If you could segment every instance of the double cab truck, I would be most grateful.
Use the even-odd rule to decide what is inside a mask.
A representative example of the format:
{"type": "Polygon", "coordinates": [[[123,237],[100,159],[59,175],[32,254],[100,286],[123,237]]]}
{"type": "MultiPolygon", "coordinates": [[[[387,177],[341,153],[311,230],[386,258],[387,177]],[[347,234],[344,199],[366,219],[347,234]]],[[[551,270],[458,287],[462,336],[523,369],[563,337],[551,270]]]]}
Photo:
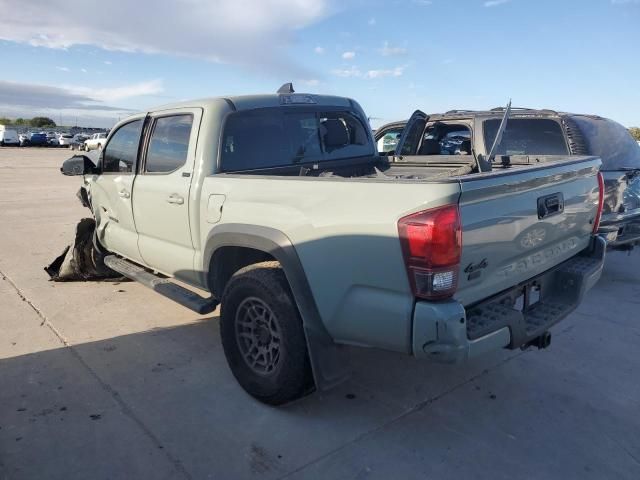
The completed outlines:
{"type": "Polygon", "coordinates": [[[365,113],[354,100],[332,96],[299,94],[286,87],[277,94],[203,99],[160,107],[125,119],[112,128],[96,163],[83,154],[70,158],[61,167],[64,174],[84,176],[80,194],[96,220],[94,246],[105,266],[142,283],[201,314],[211,313],[220,303],[220,335],[231,371],[248,394],[268,404],[283,404],[315,389],[329,388],[344,377],[344,363],[339,360],[341,344],[374,347],[441,362],[461,362],[500,348],[548,347],[551,327],[574,310],[601,275],[606,243],[595,234],[602,208],[602,181],[598,157],[568,157],[541,163],[461,173],[460,165],[443,163],[426,167],[396,164],[379,155],[365,113]]]}

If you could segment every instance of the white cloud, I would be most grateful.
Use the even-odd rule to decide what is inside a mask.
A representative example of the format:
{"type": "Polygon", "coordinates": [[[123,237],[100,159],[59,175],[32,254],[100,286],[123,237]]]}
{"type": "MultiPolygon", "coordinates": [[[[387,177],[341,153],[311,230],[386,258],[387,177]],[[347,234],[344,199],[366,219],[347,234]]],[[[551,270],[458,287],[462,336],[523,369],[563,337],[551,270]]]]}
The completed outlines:
{"type": "Polygon", "coordinates": [[[331,71],[332,74],[341,77],[345,78],[352,77],[360,77],[363,75],[362,74],[358,68],[354,66],[351,67],[347,69],[335,69],[331,71]]]}
{"type": "Polygon", "coordinates": [[[320,46],[316,46],[314,49],[314,52],[319,55],[323,55],[325,53],[325,49],[324,48],[320,46]]]}
{"type": "Polygon", "coordinates": [[[107,60],[106,59],[103,63],[106,65],[112,65],[112,62],[107,60]]]}
{"type": "Polygon", "coordinates": [[[195,0],[169,0],[161,2],[118,0],[100,3],[100,15],[69,15],[65,12],[86,11],[86,0],[2,0],[2,11],[20,12],[20,22],[10,15],[0,16],[0,39],[50,48],[66,48],[76,45],[91,45],[108,50],[165,54],[195,57],[213,61],[248,66],[285,73],[305,70],[289,57],[287,50],[294,40],[295,31],[320,20],[330,13],[330,0],[241,0],[225,1],[195,0]],[[144,18],[144,28],[140,27],[140,18],[144,18]]]}
{"type": "Polygon", "coordinates": [[[489,0],[484,2],[484,7],[494,7],[508,3],[511,0],[489,0]]]}
{"type": "Polygon", "coordinates": [[[376,23],[376,19],[372,17],[368,21],[368,25],[371,26],[375,26],[377,22],[376,23]]]}
{"type": "Polygon", "coordinates": [[[71,70],[67,67],[61,66],[57,66],[56,69],[64,72],[68,72],[71,70]]]}
{"type": "Polygon", "coordinates": [[[74,89],[42,85],[18,83],[0,80],[0,108],[14,108],[18,107],[29,110],[56,109],[66,109],[85,110],[106,111],[123,110],[120,108],[105,105],[96,97],[90,94],[90,89],[85,89],[84,94],[80,88],[74,89]]]}
{"type": "Polygon", "coordinates": [[[356,53],[353,51],[347,51],[343,53],[342,54],[342,58],[346,60],[352,60],[354,57],[355,59],[356,53]]]}
{"type": "Polygon", "coordinates": [[[80,72],[87,73],[87,69],[83,68],[79,69],[82,71],[80,72]]]}
{"type": "Polygon", "coordinates": [[[399,77],[403,75],[405,67],[401,66],[393,69],[388,69],[370,70],[365,73],[364,77],[368,79],[373,79],[387,77],[399,77]]]}
{"type": "Polygon", "coordinates": [[[357,66],[351,66],[350,68],[340,69],[335,69],[331,71],[332,74],[343,78],[362,78],[367,80],[388,77],[401,77],[404,73],[406,66],[401,66],[390,69],[375,69],[369,70],[363,73],[357,66]]]}
{"type": "Polygon", "coordinates": [[[302,79],[304,80],[300,80],[299,82],[306,86],[315,87],[313,86],[318,86],[320,83],[320,81],[316,79],[302,79]]]}
{"type": "Polygon", "coordinates": [[[430,0],[413,0],[413,3],[422,6],[428,6],[432,4],[433,2],[430,0]]]}
{"type": "Polygon", "coordinates": [[[389,56],[402,55],[406,54],[406,48],[400,47],[391,47],[387,41],[385,41],[383,47],[378,51],[384,56],[389,56]]]}
{"type": "Polygon", "coordinates": [[[100,102],[118,102],[129,98],[141,96],[156,95],[162,93],[164,90],[161,78],[152,80],[123,86],[108,88],[96,88],[77,86],[66,86],[65,88],[70,92],[87,97],[100,102]]]}

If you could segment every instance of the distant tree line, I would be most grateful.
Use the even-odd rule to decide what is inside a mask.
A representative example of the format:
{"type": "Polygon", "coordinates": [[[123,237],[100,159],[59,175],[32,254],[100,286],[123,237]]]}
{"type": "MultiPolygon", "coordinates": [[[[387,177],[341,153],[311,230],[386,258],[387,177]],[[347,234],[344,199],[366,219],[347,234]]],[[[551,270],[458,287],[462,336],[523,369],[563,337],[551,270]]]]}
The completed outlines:
{"type": "Polygon", "coordinates": [[[47,117],[35,117],[28,119],[18,118],[14,120],[4,117],[0,117],[0,124],[6,125],[25,126],[29,127],[46,128],[51,128],[56,127],[56,123],[51,119],[47,117]]]}
{"type": "Polygon", "coordinates": [[[628,129],[630,130],[629,131],[636,141],[640,141],[640,128],[638,127],[632,127],[628,129]]]}

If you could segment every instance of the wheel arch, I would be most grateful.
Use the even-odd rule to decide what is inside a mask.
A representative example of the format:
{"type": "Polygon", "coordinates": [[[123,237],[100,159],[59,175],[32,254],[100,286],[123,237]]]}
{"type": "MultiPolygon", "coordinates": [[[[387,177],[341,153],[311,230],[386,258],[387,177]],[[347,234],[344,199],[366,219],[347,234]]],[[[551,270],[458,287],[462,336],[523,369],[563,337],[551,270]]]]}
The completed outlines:
{"type": "MultiPolygon", "coordinates": [[[[221,291],[216,292],[215,287],[219,290],[224,281],[216,277],[218,267],[213,265],[222,261],[225,248],[239,248],[258,253],[256,260],[249,263],[238,262],[239,268],[264,260],[270,257],[280,263],[292,293],[302,320],[315,383],[318,389],[325,390],[332,387],[346,379],[347,371],[339,357],[341,349],[334,342],[323,323],[302,264],[296,250],[288,236],[279,230],[267,227],[243,224],[222,224],[213,228],[207,238],[203,255],[203,265],[208,289],[221,297],[221,291]],[[265,259],[258,256],[265,255],[265,259]]],[[[227,271],[223,275],[233,275],[227,271]]]]}

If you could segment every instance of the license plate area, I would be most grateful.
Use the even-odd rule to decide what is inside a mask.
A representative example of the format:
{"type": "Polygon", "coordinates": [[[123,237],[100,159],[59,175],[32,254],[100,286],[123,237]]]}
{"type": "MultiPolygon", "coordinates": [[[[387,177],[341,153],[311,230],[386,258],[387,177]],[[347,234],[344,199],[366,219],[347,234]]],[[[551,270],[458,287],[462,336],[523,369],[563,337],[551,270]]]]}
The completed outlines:
{"type": "Polygon", "coordinates": [[[538,282],[533,282],[522,287],[519,295],[514,300],[512,308],[520,312],[525,313],[531,310],[534,306],[540,302],[541,296],[541,288],[538,282]]]}

